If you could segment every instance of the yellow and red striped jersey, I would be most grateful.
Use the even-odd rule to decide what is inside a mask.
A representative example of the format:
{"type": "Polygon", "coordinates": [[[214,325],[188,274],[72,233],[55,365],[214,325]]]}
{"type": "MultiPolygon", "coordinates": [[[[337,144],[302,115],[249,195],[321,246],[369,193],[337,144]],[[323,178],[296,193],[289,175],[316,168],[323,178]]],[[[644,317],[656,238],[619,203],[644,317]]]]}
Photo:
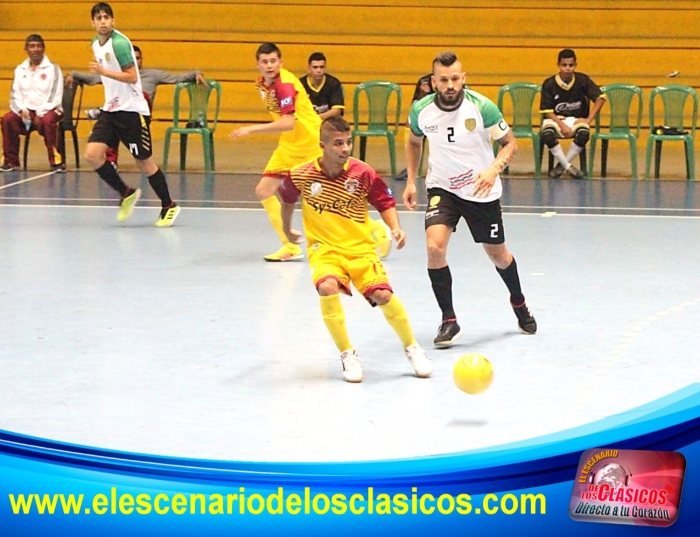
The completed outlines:
{"type": "Polygon", "coordinates": [[[279,146],[294,154],[298,153],[305,154],[313,151],[319,147],[320,128],[321,120],[315,110],[305,89],[297,77],[282,67],[279,74],[270,86],[266,85],[263,77],[258,77],[255,84],[267,109],[275,120],[286,114],[294,114],[296,121],[293,130],[281,133],[279,140],[279,146]]]}
{"type": "Polygon", "coordinates": [[[322,170],[318,159],[302,164],[291,169],[280,188],[280,194],[286,203],[295,203],[301,196],[302,202],[302,214],[304,229],[309,248],[313,248],[316,243],[328,246],[346,255],[361,255],[373,252],[376,246],[371,234],[368,210],[369,203],[380,212],[395,207],[396,203],[391,191],[374,169],[365,163],[353,158],[349,158],[339,176],[335,178],[328,177],[322,170]]]}

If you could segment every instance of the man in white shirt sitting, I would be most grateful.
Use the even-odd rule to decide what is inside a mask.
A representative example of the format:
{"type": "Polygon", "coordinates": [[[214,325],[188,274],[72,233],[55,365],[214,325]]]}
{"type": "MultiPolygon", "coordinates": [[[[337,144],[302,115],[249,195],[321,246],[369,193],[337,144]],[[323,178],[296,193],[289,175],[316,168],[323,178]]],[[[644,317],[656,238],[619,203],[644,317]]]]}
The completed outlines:
{"type": "Polygon", "coordinates": [[[43,38],[37,34],[30,34],[25,41],[25,50],[29,58],[16,67],[10,98],[10,111],[2,117],[3,154],[5,159],[0,169],[4,173],[19,169],[19,135],[26,135],[32,130],[36,130],[44,139],[48,154],[48,158],[52,171],[65,172],[65,165],[58,150],[59,124],[63,115],[62,107],[63,89],[63,76],[59,67],[51,62],[45,54],[45,46],[43,38]]]}

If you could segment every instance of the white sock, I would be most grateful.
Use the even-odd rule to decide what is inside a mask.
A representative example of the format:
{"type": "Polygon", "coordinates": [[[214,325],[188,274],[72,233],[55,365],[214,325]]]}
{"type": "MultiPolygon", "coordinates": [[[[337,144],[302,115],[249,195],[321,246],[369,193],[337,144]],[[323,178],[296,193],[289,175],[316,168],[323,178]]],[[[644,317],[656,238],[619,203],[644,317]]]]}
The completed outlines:
{"type": "Polygon", "coordinates": [[[550,148],[549,150],[552,155],[565,170],[569,170],[570,164],[565,156],[561,146],[558,142],[554,147],[550,148]]]}
{"type": "Polygon", "coordinates": [[[571,162],[574,158],[580,154],[583,149],[583,147],[576,145],[578,144],[572,143],[570,147],[566,156],[566,161],[571,162]]]}

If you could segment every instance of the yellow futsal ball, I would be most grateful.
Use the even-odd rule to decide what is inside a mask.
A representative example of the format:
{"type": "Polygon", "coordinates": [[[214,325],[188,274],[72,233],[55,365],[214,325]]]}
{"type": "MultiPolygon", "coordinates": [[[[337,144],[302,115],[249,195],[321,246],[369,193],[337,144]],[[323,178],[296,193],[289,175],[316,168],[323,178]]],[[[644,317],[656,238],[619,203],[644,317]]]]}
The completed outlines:
{"type": "Polygon", "coordinates": [[[473,353],[462,356],[456,363],[453,372],[454,381],[458,388],[469,394],[477,394],[486,390],[490,385],[493,379],[493,369],[491,363],[484,357],[478,354],[473,353]]]}

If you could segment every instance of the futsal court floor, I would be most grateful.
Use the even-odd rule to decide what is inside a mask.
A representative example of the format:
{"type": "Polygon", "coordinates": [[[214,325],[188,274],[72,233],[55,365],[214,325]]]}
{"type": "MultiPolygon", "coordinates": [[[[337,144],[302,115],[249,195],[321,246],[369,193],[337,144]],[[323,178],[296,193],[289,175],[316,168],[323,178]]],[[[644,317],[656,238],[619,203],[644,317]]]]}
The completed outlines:
{"type": "MultiPolygon", "coordinates": [[[[539,327],[535,337],[519,333],[504,284],[463,223],[452,240],[448,257],[454,280],[454,301],[465,334],[454,348],[436,351],[431,344],[441,318],[427,277],[422,211],[399,213],[409,243],[385,262],[395,292],[407,309],[417,337],[435,363],[432,379],[415,379],[397,338],[380,313],[357,295],[342,298],[351,339],[363,361],[365,381],[355,385],[343,382],[339,355],[325,329],[307,263],[264,263],[262,256],[277,249],[277,240],[253,194],[258,175],[168,174],[172,195],[184,208],[174,228],[154,228],[158,207],[146,180],[128,173],[127,181],[144,189],[144,200],[127,223],[116,223],[117,197],[90,171],[61,175],[21,172],[0,175],[0,429],[67,442],[142,453],[214,459],[265,461],[346,461],[390,459],[459,452],[539,437],[628,411],[700,380],[698,351],[700,319],[700,195],[692,181],[662,181],[505,179],[503,200],[507,244],[517,259],[524,292],[539,327]],[[495,380],[487,392],[474,397],[461,392],[452,384],[452,365],[464,353],[481,353],[494,364],[495,380]]],[[[404,183],[394,183],[393,190],[399,199],[404,183]]]]}

